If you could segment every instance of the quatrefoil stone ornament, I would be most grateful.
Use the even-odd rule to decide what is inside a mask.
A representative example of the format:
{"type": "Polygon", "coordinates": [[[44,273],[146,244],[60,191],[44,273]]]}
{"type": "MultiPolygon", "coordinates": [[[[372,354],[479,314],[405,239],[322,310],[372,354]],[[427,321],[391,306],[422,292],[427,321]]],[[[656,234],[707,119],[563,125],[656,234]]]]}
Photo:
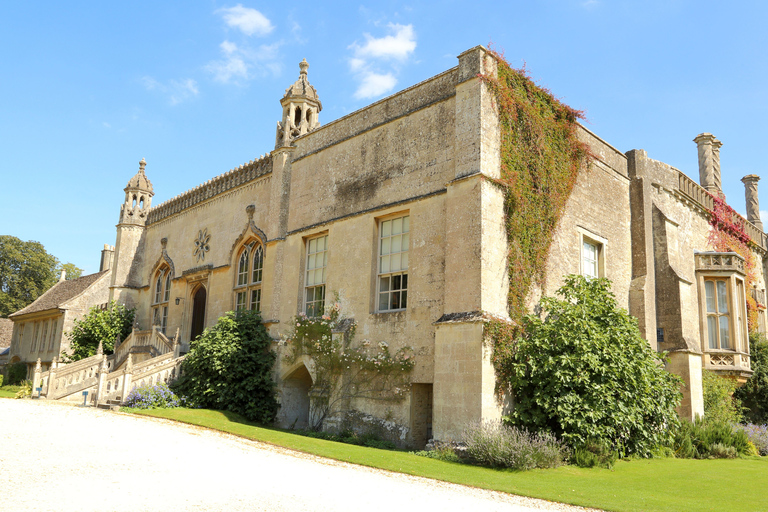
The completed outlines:
{"type": "Polygon", "coordinates": [[[210,250],[210,244],[209,246],[210,236],[208,233],[207,229],[200,230],[197,239],[194,241],[195,247],[193,254],[198,262],[204,261],[206,253],[210,250]]]}

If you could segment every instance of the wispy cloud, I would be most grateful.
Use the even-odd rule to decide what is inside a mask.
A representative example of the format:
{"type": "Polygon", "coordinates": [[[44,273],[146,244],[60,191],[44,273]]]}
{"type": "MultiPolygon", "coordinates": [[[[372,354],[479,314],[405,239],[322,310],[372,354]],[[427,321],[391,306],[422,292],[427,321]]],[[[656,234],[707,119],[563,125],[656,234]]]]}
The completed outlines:
{"type": "Polygon", "coordinates": [[[282,65],[276,59],[279,44],[261,45],[256,49],[245,46],[241,46],[230,41],[225,41],[220,44],[222,58],[208,64],[205,69],[213,75],[214,80],[223,83],[240,84],[259,75],[272,74],[279,74],[282,65]]]}
{"type": "Polygon", "coordinates": [[[367,33],[363,34],[365,41],[361,44],[356,41],[348,47],[353,51],[353,56],[348,61],[350,70],[357,78],[359,85],[354,95],[356,99],[367,99],[381,96],[393,90],[397,83],[396,74],[400,66],[404,65],[416,49],[416,36],[412,25],[390,24],[386,26],[390,34],[377,38],[367,33]]]}
{"type": "Polygon", "coordinates": [[[174,80],[170,80],[166,82],[161,82],[149,76],[144,76],[141,80],[146,90],[159,92],[167,97],[171,105],[176,105],[196,97],[199,93],[197,82],[192,79],[174,80]]]}
{"type": "Polygon", "coordinates": [[[585,0],[581,2],[581,6],[586,9],[590,9],[595,8],[600,5],[600,1],[598,0],[585,0]]]}
{"type": "Polygon", "coordinates": [[[249,36],[257,35],[258,36],[266,36],[274,30],[274,27],[269,19],[256,9],[245,7],[238,3],[236,6],[217,10],[216,12],[220,14],[227,25],[237,29],[249,36]]]}

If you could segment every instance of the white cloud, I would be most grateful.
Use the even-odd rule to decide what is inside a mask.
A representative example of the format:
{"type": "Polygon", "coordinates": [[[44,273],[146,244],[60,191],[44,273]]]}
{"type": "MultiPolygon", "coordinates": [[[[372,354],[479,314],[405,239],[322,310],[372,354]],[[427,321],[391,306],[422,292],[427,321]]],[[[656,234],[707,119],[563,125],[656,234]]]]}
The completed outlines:
{"type": "Polygon", "coordinates": [[[365,72],[362,77],[361,82],[354,96],[359,99],[364,99],[378,97],[392,90],[398,82],[392,73],[382,74],[378,74],[374,72],[365,72]]]}
{"type": "Polygon", "coordinates": [[[108,129],[112,127],[111,126],[110,123],[106,122],[105,120],[103,123],[102,121],[102,125],[106,128],[108,129]]]}
{"type": "Polygon", "coordinates": [[[600,4],[599,0],[586,0],[582,2],[581,1],[581,6],[586,9],[591,9],[596,7],[600,4]]]}
{"type": "Polygon", "coordinates": [[[401,25],[391,23],[387,25],[390,34],[379,38],[374,37],[367,33],[363,34],[366,42],[362,45],[355,42],[348,47],[353,51],[353,56],[348,59],[350,70],[357,78],[359,85],[353,96],[358,99],[368,99],[381,96],[393,90],[398,82],[396,76],[399,66],[405,64],[416,48],[416,36],[412,25],[401,25]]]}
{"type": "Polygon", "coordinates": [[[361,46],[355,43],[351,46],[355,51],[356,56],[362,58],[370,57],[375,58],[404,60],[412,54],[416,47],[416,38],[412,25],[402,25],[389,23],[388,27],[393,34],[379,38],[375,38],[367,33],[363,34],[366,40],[365,44],[361,46]]]}
{"type": "Polygon", "coordinates": [[[220,44],[222,59],[207,64],[206,68],[213,76],[215,80],[224,83],[233,83],[237,84],[251,79],[257,75],[271,74],[275,75],[280,73],[280,63],[276,61],[278,43],[270,45],[262,45],[255,49],[241,46],[229,41],[225,41],[220,44]]]}
{"type": "Polygon", "coordinates": [[[171,80],[165,83],[158,81],[150,76],[146,76],[141,79],[144,86],[149,92],[155,90],[167,96],[171,105],[176,105],[193,98],[199,94],[199,90],[196,81],[192,79],[175,80],[171,80]]]}
{"type": "Polygon", "coordinates": [[[233,7],[220,9],[216,12],[220,13],[225,22],[229,26],[238,29],[248,36],[256,35],[261,36],[266,36],[274,30],[274,27],[268,18],[265,17],[262,13],[255,9],[244,7],[240,3],[233,7]]]}

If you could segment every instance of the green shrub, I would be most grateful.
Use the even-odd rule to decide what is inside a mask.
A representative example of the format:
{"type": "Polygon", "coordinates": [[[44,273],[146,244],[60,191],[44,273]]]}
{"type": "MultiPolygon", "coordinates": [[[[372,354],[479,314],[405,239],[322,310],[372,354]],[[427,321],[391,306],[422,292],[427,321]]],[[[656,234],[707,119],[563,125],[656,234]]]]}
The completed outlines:
{"type": "Polygon", "coordinates": [[[22,383],[26,378],[27,372],[27,365],[22,362],[12,364],[7,367],[8,382],[6,383],[9,385],[18,385],[22,383]]]}
{"type": "Polygon", "coordinates": [[[558,293],[561,298],[542,298],[542,317],[531,315],[525,316],[522,334],[518,336],[510,350],[505,352],[497,351],[497,365],[505,368],[503,374],[510,376],[508,384],[514,393],[515,407],[508,419],[511,424],[533,431],[551,431],[572,448],[583,447],[590,440],[595,440],[621,455],[651,456],[659,446],[668,445],[679,419],[675,410],[680,401],[680,378],[664,370],[662,357],[653,350],[639,332],[636,320],[617,304],[607,279],[587,279],[582,276],[569,275],[558,293]]]}
{"type": "Polygon", "coordinates": [[[568,460],[576,466],[588,468],[595,467],[600,467],[608,469],[612,468],[615,463],[618,459],[618,453],[599,441],[594,440],[590,440],[582,446],[573,449],[572,454],[568,460]]]}
{"type": "Polygon", "coordinates": [[[244,310],[236,313],[229,312],[218,320],[217,324],[191,342],[191,350],[183,362],[182,375],[171,387],[176,393],[184,398],[189,406],[233,411],[250,420],[266,424],[274,421],[278,406],[275,396],[275,385],[272,379],[272,371],[276,356],[271,350],[271,340],[258,313],[244,310]]]}
{"type": "Polygon", "coordinates": [[[729,459],[736,458],[737,454],[736,449],[731,446],[727,446],[720,443],[713,443],[710,447],[709,454],[710,458],[721,459],[729,459]]]}
{"type": "Polygon", "coordinates": [[[471,460],[481,465],[526,470],[537,468],[553,468],[562,465],[567,455],[567,449],[555,436],[547,432],[531,433],[523,429],[505,425],[501,422],[486,421],[471,424],[463,431],[462,438],[467,447],[467,452],[471,460]]]}
{"type": "Polygon", "coordinates": [[[16,399],[21,399],[26,398],[31,396],[32,388],[32,381],[24,380],[19,384],[19,388],[15,396],[16,399]]]}
{"type": "Polygon", "coordinates": [[[449,447],[438,447],[433,450],[425,450],[410,452],[416,455],[448,462],[460,463],[462,461],[453,449],[449,447]]]}
{"type": "Polygon", "coordinates": [[[704,414],[706,419],[719,423],[723,422],[730,423],[740,423],[743,419],[742,408],[741,401],[733,396],[737,384],[734,380],[719,376],[708,370],[702,370],[702,376],[704,407],[704,414]]]}
{"type": "Polygon", "coordinates": [[[166,383],[159,383],[154,385],[150,384],[146,384],[142,386],[133,388],[124,401],[123,405],[127,407],[141,409],[164,408],[171,408],[181,406],[181,401],[173,392],[166,383]]]}
{"type": "Polygon", "coordinates": [[[118,336],[123,341],[131,331],[136,309],[130,309],[113,300],[105,310],[94,306],[81,320],[75,320],[73,328],[67,335],[70,341],[70,353],[64,357],[72,361],[80,360],[95,355],[100,341],[105,354],[113,354],[115,341],[118,336]]]}
{"type": "Polygon", "coordinates": [[[750,455],[750,439],[744,431],[725,421],[704,420],[700,419],[694,422],[682,421],[675,434],[673,445],[675,456],[679,458],[720,458],[731,451],[723,452],[722,446],[733,448],[736,455],[745,456],[750,455]]]}
{"type": "Polygon", "coordinates": [[[371,432],[363,434],[358,434],[351,430],[347,429],[337,433],[333,433],[325,431],[307,430],[296,430],[294,433],[308,437],[355,445],[388,450],[395,450],[396,446],[393,442],[384,440],[375,434],[371,432]]]}
{"type": "Polygon", "coordinates": [[[1,373],[0,375],[0,387],[2,387],[3,383],[4,377],[1,373]]]}
{"type": "Polygon", "coordinates": [[[750,333],[750,361],[753,374],[742,387],[738,388],[734,393],[734,397],[740,400],[745,408],[745,419],[750,423],[761,425],[768,423],[768,341],[763,333],[750,333]]]}

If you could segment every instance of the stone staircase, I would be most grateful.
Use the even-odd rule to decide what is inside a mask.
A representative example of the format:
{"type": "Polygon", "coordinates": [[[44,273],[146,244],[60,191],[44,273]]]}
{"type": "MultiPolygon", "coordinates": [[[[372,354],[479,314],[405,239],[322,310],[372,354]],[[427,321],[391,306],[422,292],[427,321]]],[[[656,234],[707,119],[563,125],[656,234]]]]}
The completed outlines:
{"type": "Polygon", "coordinates": [[[37,389],[41,387],[40,398],[79,402],[105,408],[112,408],[120,405],[133,388],[146,384],[168,383],[179,377],[181,364],[184,358],[180,353],[179,332],[174,338],[169,339],[155,327],[148,331],[133,331],[122,343],[118,343],[114,353],[108,356],[104,354],[101,343],[94,356],[70,364],[58,364],[55,358],[48,372],[41,372],[41,360],[38,359],[33,378],[33,395],[37,395],[37,389]]]}

